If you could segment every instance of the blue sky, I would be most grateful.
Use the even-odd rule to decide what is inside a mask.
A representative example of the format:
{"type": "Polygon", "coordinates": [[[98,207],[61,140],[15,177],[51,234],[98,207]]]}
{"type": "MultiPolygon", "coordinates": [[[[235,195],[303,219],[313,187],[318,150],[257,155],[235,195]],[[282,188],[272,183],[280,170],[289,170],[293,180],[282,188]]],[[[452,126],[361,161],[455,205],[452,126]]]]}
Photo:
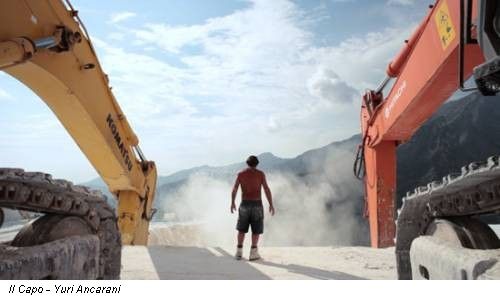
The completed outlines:
{"type": "MultiPolygon", "coordinates": [[[[212,0],[125,1],[72,0],[88,30],[118,100],[139,137],[142,149],[149,158],[157,162],[160,174],[168,174],[182,169],[205,164],[222,165],[240,161],[250,154],[270,152],[282,157],[292,157],[305,151],[358,133],[360,95],[363,89],[373,87],[383,78],[386,65],[426,12],[428,1],[406,0],[247,0],[212,0]]],[[[0,103],[4,112],[0,124],[0,165],[49,172],[55,176],[82,182],[98,176],[92,167],[44,103],[21,84],[0,72],[0,103]]]]}

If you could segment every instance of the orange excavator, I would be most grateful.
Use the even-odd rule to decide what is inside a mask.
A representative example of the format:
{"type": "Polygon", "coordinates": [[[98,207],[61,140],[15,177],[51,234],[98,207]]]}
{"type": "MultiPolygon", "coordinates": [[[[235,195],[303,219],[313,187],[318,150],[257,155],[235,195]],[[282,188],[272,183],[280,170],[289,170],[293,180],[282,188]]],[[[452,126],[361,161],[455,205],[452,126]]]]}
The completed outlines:
{"type": "MultiPolygon", "coordinates": [[[[53,179],[50,175],[38,172],[27,172],[20,169],[0,168],[0,207],[44,214],[40,218],[22,228],[12,241],[0,244],[0,279],[118,279],[120,274],[122,244],[146,245],[148,240],[148,227],[154,212],[152,206],[156,188],[157,172],[154,162],[147,160],[139,146],[139,141],[113,94],[106,75],[102,69],[87,32],[76,11],[68,0],[1,0],[0,5],[0,69],[26,85],[48,105],[107,185],[118,201],[117,212],[107,204],[106,199],[101,193],[65,180],[53,179]]],[[[0,222],[3,216],[0,208],[0,222]]]]}
{"type": "Polygon", "coordinates": [[[400,279],[421,278],[477,278],[479,273],[486,271],[489,267],[471,257],[469,266],[456,261],[468,253],[477,254],[500,247],[500,242],[490,227],[477,219],[480,215],[500,212],[500,166],[498,157],[492,157],[483,162],[475,162],[462,168],[460,173],[452,174],[407,193],[395,223],[396,215],[396,150],[399,144],[409,140],[419,127],[456,91],[477,91],[485,95],[495,95],[500,89],[500,0],[439,0],[429,7],[428,14],[387,67],[386,77],[376,90],[369,90],[363,95],[361,111],[362,143],[359,148],[355,165],[355,174],[364,180],[372,247],[387,247],[395,244],[398,274],[400,279]],[[472,84],[471,75],[476,83],[474,88],[465,88],[464,84],[472,84]]]}

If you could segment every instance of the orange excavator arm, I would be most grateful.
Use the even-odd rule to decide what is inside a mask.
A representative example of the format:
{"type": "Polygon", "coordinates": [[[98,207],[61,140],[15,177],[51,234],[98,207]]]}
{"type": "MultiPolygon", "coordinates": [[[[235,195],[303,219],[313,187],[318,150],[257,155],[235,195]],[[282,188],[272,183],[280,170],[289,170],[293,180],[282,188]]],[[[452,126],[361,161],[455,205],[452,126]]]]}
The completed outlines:
{"type": "Polygon", "coordinates": [[[396,186],[396,148],[402,142],[409,140],[418,128],[458,89],[463,87],[464,78],[468,78],[474,73],[480,91],[486,95],[496,93],[495,83],[491,81],[495,73],[497,53],[495,47],[498,30],[497,26],[500,7],[494,0],[438,0],[431,6],[427,15],[395,58],[387,67],[387,77],[376,90],[367,91],[363,98],[361,110],[361,122],[363,137],[359,158],[365,163],[365,193],[370,227],[371,245],[375,247],[385,247],[394,245],[395,234],[396,186]],[[383,90],[391,79],[395,80],[391,89],[384,95],[383,90]]]}

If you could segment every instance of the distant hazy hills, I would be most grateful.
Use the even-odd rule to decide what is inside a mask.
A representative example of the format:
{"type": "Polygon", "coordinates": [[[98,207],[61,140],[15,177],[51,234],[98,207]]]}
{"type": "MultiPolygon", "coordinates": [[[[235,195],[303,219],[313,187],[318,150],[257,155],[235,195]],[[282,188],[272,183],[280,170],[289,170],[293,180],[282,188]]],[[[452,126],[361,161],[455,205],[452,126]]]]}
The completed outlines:
{"type": "Polygon", "coordinates": [[[427,123],[423,125],[409,142],[401,146],[398,150],[398,198],[404,196],[407,191],[419,185],[425,185],[433,180],[439,179],[451,172],[459,172],[462,166],[474,161],[482,161],[493,155],[500,155],[500,97],[485,97],[475,93],[461,99],[450,102],[443,106],[427,123]]]}
{"type": "MultiPolygon", "coordinates": [[[[322,175],[327,171],[338,171],[339,175],[337,183],[353,180],[352,171],[353,152],[361,140],[358,134],[346,140],[332,143],[326,146],[320,148],[307,151],[294,158],[281,158],[276,156],[271,153],[263,153],[258,156],[260,163],[258,168],[268,173],[273,173],[277,172],[290,174],[310,180],[312,176],[322,175]]],[[[243,162],[231,164],[231,165],[215,167],[206,165],[180,171],[168,176],[161,176],[158,178],[157,197],[161,199],[162,197],[178,190],[188,179],[194,175],[203,175],[218,179],[227,180],[233,182],[238,172],[247,165],[243,162]]],[[[109,196],[110,195],[105,184],[99,177],[83,184],[102,191],[109,196]]]]}
{"type": "MultiPolygon", "coordinates": [[[[345,174],[347,180],[351,180],[350,169],[352,167],[351,158],[353,150],[359,143],[359,136],[355,136],[351,138],[340,142],[335,142],[321,148],[308,151],[294,158],[287,159],[278,157],[270,153],[265,153],[258,155],[260,163],[258,168],[269,174],[277,172],[289,174],[307,179],[311,176],[323,175],[327,170],[333,170],[337,169],[345,174]],[[329,160],[327,158],[334,158],[329,160]]],[[[214,178],[228,180],[233,182],[238,172],[246,167],[246,163],[242,162],[226,166],[216,167],[204,166],[182,171],[166,177],[160,177],[158,190],[160,197],[175,190],[184,183],[186,179],[195,174],[202,174],[214,178]]]]}

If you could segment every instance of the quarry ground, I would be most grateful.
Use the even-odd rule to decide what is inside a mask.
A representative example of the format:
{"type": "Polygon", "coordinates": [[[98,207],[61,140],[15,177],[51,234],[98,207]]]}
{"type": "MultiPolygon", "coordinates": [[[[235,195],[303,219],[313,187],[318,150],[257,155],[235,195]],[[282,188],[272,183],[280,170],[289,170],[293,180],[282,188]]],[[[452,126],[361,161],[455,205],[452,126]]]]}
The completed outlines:
{"type": "MultiPolygon", "coordinates": [[[[234,247],[203,246],[202,242],[196,235],[196,227],[187,225],[157,228],[153,227],[151,233],[150,246],[124,246],[122,253],[122,279],[240,279],[244,280],[267,279],[396,279],[396,267],[393,247],[384,249],[375,249],[367,247],[260,247],[261,260],[252,262],[248,261],[249,246],[244,248],[244,260],[238,261],[234,259],[234,247]]],[[[18,224],[3,228],[0,232],[0,242],[12,239],[22,225],[18,224]]],[[[499,226],[494,226],[495,231],[500,232],[499,226]]]]}
{"type": "Polygon", "coordinates": [[[283,247],[264,246],[259,248],[262,259],[258,261],[248,261],[250,246],[244,247],[244,259],[239,261],[234,259],[235,245],[229,244],[222,245],[206,239],[202,224],[180,224],[168,226],[160,224],[152,224],[150,231],[149,246],[127,246],[123,248],[122,262],[123,266],[121,275],[122,279],[273,279],[396,279],[394,248],[380,249],[374,249],[367,247],[313,247],[307,246],[283,247]]]}
{"type": "MultiPolygon", "coordinates": [[[[394,248],[380,249],[374,249],[366,247],[264,247],[259,250],[263,260],[250,262],[246,259],[238,261],[233,258],[234,248],[210,247],[136,246],[127,246],[123,248],[122,262],[123,266],[121,275],[122,279],[240,279],[244,280],[271,279],[342,279],[396,279],[394,248]]],[[[246,248],[244,258],[248,257],[248,250],[246,248]]]]}

